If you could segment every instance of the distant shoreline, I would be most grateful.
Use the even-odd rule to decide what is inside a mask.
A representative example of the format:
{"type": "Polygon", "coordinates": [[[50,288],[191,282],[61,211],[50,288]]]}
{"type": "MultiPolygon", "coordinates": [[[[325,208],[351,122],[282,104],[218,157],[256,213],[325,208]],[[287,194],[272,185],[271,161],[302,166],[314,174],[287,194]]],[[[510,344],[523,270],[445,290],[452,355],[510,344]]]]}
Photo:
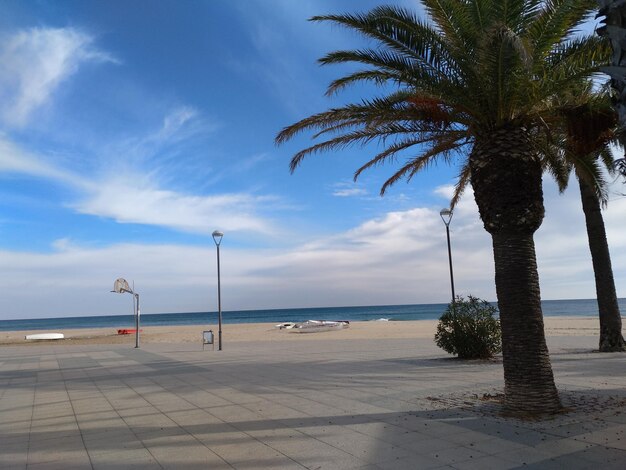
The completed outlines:
{"type": "MultiPolygon", "coordinates": [[[[224,342],[297,341],[367,339],[392,339],[433,338],[438,320],[414,320],[398,322],[351,322],[349,328],[344,330],[305,334],[292,333],[277,329],[273,323],[245,323],[222,325],[224,342]]],[[[134,334],[126,335],[118,335],[115,328],[67,329],[51,329],[51,331],[65,334],[64,340],[38,341],[29,341],[24,339],[25,335],[42,330],[0,331],[0,346],[15,345],[44,345],[49,346],[91,344],[134,344],[135,338],[134,334]]],[[[141,328],[140,339],[141,344],[160,343],[202,343],[202,330],[212,330],[217,338],[217,325],[189,325],[147,326],[141,328]]],[[[544,318],[546,336],[599,336],[599,321],[597,317],[571,317],[562,316],[544,318]]]]}
{"type": "MultiPolygon", "coordinates": [[[[408,305],[367,306],[311,308],[306,308],[224,311],[222,317],[222,324],[275,323],[305,321],[310,319],[329,320],[374,321],[382,318],[402,322],[420,320],[438,320],[448,304],[414,304],[408,305]]],[[[52,329],[134,328],[134,319],[131,314],[120,315],[81,316],[27,319],[0,320],[0,331],[16,331],[37,330],[46,331],[52,329]]],[[[218,312],[182,312],[175,313],[141,314],[141,326],[199,326],[218,323],[218,312]]],[[[544,318],[569,316],[574,317],[593,317],[599,315],[596,299],[576,300],[548,300],[542,302],[544,318]]],[[[619,299],[620,309],[626,312],[626,299],[619,299]]]]}

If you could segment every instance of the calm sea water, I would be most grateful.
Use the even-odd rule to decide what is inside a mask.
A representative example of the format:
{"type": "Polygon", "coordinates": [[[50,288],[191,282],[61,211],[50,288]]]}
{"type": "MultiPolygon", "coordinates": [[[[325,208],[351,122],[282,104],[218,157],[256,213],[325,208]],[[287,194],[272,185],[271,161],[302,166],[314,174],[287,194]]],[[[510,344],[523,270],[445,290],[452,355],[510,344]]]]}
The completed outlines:
{"type": "MultiPolygon", "coordinates": [[[[309,319],[330,320],[373,321],[383,319],[399,321],[430,319],[438,319],[448,304],[417,304],[415,305],[344,307],[235,311],[222,312],[222,320],[224,324],[245,323],[275,323],[304,321],[309,319]]],[[[0,320],[0,331],[64,329],[110,327],[115,329],[133,327],[134,319],[132,315],[117,315],[115,316],[94,316],[15,320],[0,320]]],[[[217,312],[141,314],[141,326],[192,325],[216,325],[217,321],[217,312]]],[[[588,300],[550,300],[542,302],[544,316],[595,316],[599,314],[595,298],[588,300]]],[[[626,299],[619,299],[621,312],[626,312],[626,299]]]]}

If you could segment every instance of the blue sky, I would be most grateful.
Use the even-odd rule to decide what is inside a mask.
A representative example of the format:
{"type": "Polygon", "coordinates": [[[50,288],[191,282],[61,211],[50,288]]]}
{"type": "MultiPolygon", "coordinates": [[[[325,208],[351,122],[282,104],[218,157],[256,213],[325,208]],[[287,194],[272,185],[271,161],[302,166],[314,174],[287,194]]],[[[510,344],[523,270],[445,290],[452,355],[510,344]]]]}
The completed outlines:
{"type": "MultiPolygon", "coordinates": [[[[0,7],[0,313],[1,319],[129,313],[126,301],[108,292],[117,276],[136,282],[146,313],[216,310],[215,248],[210,233],[222,229],[223,306],[225,310],[267,308],[445,302],[449,296],[445,231],[437,212],[447,204],[457,167],[436,166],[407,184],[401,181],[382,199],[378,188],[395,167],[377,167],[353,183],[352,174],[375,149],[359,148],[309,158],[293,176],[288,173],[289,156],[310,142],[308,135],[277,148],[272,140],[281,128],[315,112],[377,92],[363,87],[332,98],[324,96],[325,86],[347,69],[317,66],[316,60],[330,50],[370,45],[355,34],[330,25],[307,22],[314,14],[366,11],[380,2],[339,0],[121,1],[3,1],[0,7]]],[[[576,187],[561,197],[546,179],[547,218],[536,239],[544,298],[593,298],[593,280],[576,187]]],[[[470,192],[455,212],[452,229],[457,291],[495,299],[490,241],[482,227],[470,192]]],[[[624,189],[617,181],[606,215],[619,292],[626,279],[623,232],[624,198],[617,194],[624,189]]],[[[416,9],[416,1],[395,2],[416,9]]]]}

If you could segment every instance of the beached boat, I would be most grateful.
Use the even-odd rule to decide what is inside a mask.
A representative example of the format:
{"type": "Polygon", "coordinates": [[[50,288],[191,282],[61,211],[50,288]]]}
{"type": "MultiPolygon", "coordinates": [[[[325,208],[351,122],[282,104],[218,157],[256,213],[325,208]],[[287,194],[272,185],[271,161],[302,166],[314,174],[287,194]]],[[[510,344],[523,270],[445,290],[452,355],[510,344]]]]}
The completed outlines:
{"type": "Polygon", "coordinates": [[[26,340],[53,340],[64,339],[64,334],[60,333],[41,333],[37,334],[33,334],[24,336],[26,340]]]}
{"type": "MultiPolygon", "coordinates": [[[[135,329],[118,329],[117,332],[118,335],[125,335],[134,334],[138,331],[135,329]]],[[[142,332],[141,328],[139,331],[142,332]]]]}
{"type": "Polygon", "coordinates": [[[349,321],[339,321],[317,320],[309,320],[305,322],[297,323],[286,330],[290,332],[301,333],[310,333],[332,331],[344,329],[349,327],[349,321]]]}

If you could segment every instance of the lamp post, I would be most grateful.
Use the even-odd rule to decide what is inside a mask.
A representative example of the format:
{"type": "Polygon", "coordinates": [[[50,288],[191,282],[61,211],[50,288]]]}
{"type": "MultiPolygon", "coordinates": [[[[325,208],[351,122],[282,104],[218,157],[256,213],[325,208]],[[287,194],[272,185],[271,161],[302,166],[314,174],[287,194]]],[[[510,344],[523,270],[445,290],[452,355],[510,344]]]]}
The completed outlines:
{"type": "Polygon", "coordinates": [[[217,248],[217,266],[218,288],[218,350],[221,351],[222,349],[222,321],[221,298],[220,269],[220,245],[223,237],[223,233],[217,230],[212,233],[212,236],[217,248]]]}
{"type": "Polygon", "coordinates": [[[451,251],[450,235],[449,226],[454,212],[450,209],[446,208],[440,211],[440,215],[446,227],[447,242],[449,263],[450,276],[452,299],[452,304],[454,307],[455,299],[455,293],[454,284],[453,269],[451,251]]]}
{"type": "Polygon", "coordinates": [[[128,282],[122,278],[118,278],[114,283],[114,289],[110,292],[121,293],[129,293],[133,295],[133,303],[135,322],[135,348],[139,348],[139,340],[140,318],[140,313],[139,294],[129,287],[128,282]]]}

